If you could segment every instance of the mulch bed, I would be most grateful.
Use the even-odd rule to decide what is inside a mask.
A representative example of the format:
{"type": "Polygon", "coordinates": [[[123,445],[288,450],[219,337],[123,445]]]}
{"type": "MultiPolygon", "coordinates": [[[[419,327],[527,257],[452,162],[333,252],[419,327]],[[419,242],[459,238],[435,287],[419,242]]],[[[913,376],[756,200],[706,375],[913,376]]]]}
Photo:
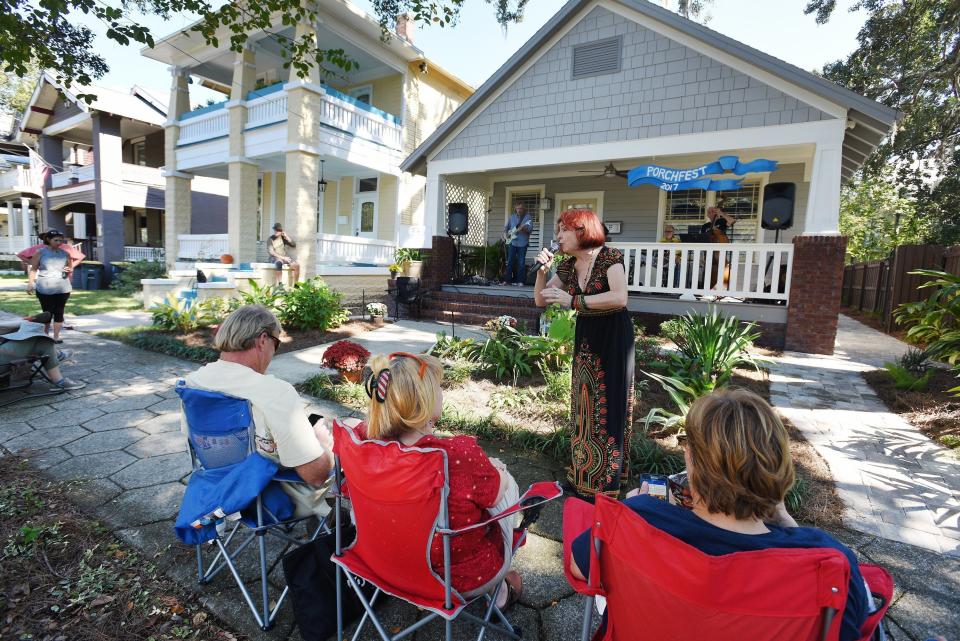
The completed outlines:
{"type": "Polygon", "coordinates": [[[163,641],[188,638],[209,641],[234,641],[246,638],[216,625],[195,596],[181,591],[147,558],[117,540],[106,528],[88,517],[63,498],[67,484],[46,481],[17,457],[0,457],[0,478],[5,479],[0,490],[0,639],[30,639],[36,641],[163,641]]]}
{"type": "Polygon", "coordinates": [[[876,370],[863,373],[863,377],[891,411],[901,416],[908,422],[930,438],[960,453],[960,397],[954,396],[944,391],[960,385],[960,380],[953,371],[936,368],[933,372],[926,391],[906,391],[896,389],[890,375],[884,370],[876,370]]]}
{"type": "MultiPolygon", "coordinates": [[[[326,331],[312,330],[284,329],[280,337],[282,341],[277,353],[286,353],[357,336],[376,328],[372,323],[360,320],[354,320],[346,323],[335,329],[326,331]]],[[[198,329],[187,334],[179,334],[175,332],[167,332],[190,347],[212,347],[216,329],[212,327],[198,329]]]]}

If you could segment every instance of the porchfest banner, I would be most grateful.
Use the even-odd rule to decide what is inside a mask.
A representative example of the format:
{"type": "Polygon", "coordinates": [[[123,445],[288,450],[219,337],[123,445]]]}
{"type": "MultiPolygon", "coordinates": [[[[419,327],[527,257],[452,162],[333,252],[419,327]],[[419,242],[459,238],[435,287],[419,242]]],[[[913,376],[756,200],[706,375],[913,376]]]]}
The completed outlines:
{"type": "Polygon", "coordinates": [[[777,167],[777,161],[759,159],[742,164],[737,156],[722,156],[716,161],[699,167],[688,169],[677,169],[654,165],[642,165],[629,171],[627,175],[627,182],[630,187],[648,184],[656,186],[665,191],[672,191],[690,189],[701,189],[709,191],[734,190],[740,187],[742,179],[712,179],[707,176],[731,172],[740,177],[748,173],[775,171],[777,167]]]}

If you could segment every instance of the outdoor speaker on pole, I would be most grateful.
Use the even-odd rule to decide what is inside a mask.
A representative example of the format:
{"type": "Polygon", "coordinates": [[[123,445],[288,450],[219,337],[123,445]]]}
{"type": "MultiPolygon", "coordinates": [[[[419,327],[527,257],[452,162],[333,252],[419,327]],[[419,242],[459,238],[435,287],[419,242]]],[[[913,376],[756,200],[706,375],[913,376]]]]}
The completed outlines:
{"type": "Polygon", "coordinates": [[[448,203],[448,221],[447,234],[453,236],[462,236],[468,234],[469,222],[469,209],[467,203],[448,203]]]}
{"type": "Polygon", "coordinates": [[[792,225],[796,187],[795,183],[780,182],[767,184],[764,189],[762,218],[761,225],[763,229],[774,230],[789,229],[792,225]]]}

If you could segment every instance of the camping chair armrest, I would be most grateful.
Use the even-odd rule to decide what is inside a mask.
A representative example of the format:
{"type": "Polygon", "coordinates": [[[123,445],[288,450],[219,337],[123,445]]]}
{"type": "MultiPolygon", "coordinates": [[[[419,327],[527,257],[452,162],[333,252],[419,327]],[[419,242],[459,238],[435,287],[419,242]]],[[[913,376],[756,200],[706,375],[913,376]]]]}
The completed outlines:
{"type": "Polygon", "coordinates": [[[274,476],[273,480],[291,483],[306,484],[306,481],[297,473],[295,469],[289,468],[280,468],[274,476]]]}
{"type": "Polygon", "coordinates": [[[600,592],[590,587],[588,582],[577,578],[572,575],[569,568],[572,557],[572,542],[584,532],[592,528],[594,513],[594,505],[578,498],[569,498],[564,506],[562,530],[563,538],[563,570],[570,585],[578,593],[591,595],[600,592]]]}
{"type": "Polygon", "coordinates": [[[518,502],[489,519],[458,529],[448,529],[438,528],[437,533],[443,535],[450,535],[455,536],[476,529],[483,528],[490,524],[501,520],[507,517],[529,509],[539,508],[550,501],[561,497],[563,493],[559,483],[544,481],[532,484],[524,494],[520,496],[518,502]]]}

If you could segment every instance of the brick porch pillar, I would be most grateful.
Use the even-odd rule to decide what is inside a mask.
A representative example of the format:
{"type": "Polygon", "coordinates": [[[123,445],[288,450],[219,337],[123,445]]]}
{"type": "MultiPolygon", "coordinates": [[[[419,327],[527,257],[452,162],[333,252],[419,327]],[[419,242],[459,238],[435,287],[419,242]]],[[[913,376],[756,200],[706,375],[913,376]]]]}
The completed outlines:
{"type": "Polygon", "coordinates": [[[448,236],[433,236],[428,270],[423,281],[424,288],[435,289],[450,281],[454,273],[454,240],[448,236]]]}
{"type": "Polygon", "coordinates": [[[793,268],[787,317],[785,349],[820,354],[833,354],[836,335],[841,294],[844,258],[847,239],[843,236],[798,236],[793,239],[794,247],[793,268]]]}

